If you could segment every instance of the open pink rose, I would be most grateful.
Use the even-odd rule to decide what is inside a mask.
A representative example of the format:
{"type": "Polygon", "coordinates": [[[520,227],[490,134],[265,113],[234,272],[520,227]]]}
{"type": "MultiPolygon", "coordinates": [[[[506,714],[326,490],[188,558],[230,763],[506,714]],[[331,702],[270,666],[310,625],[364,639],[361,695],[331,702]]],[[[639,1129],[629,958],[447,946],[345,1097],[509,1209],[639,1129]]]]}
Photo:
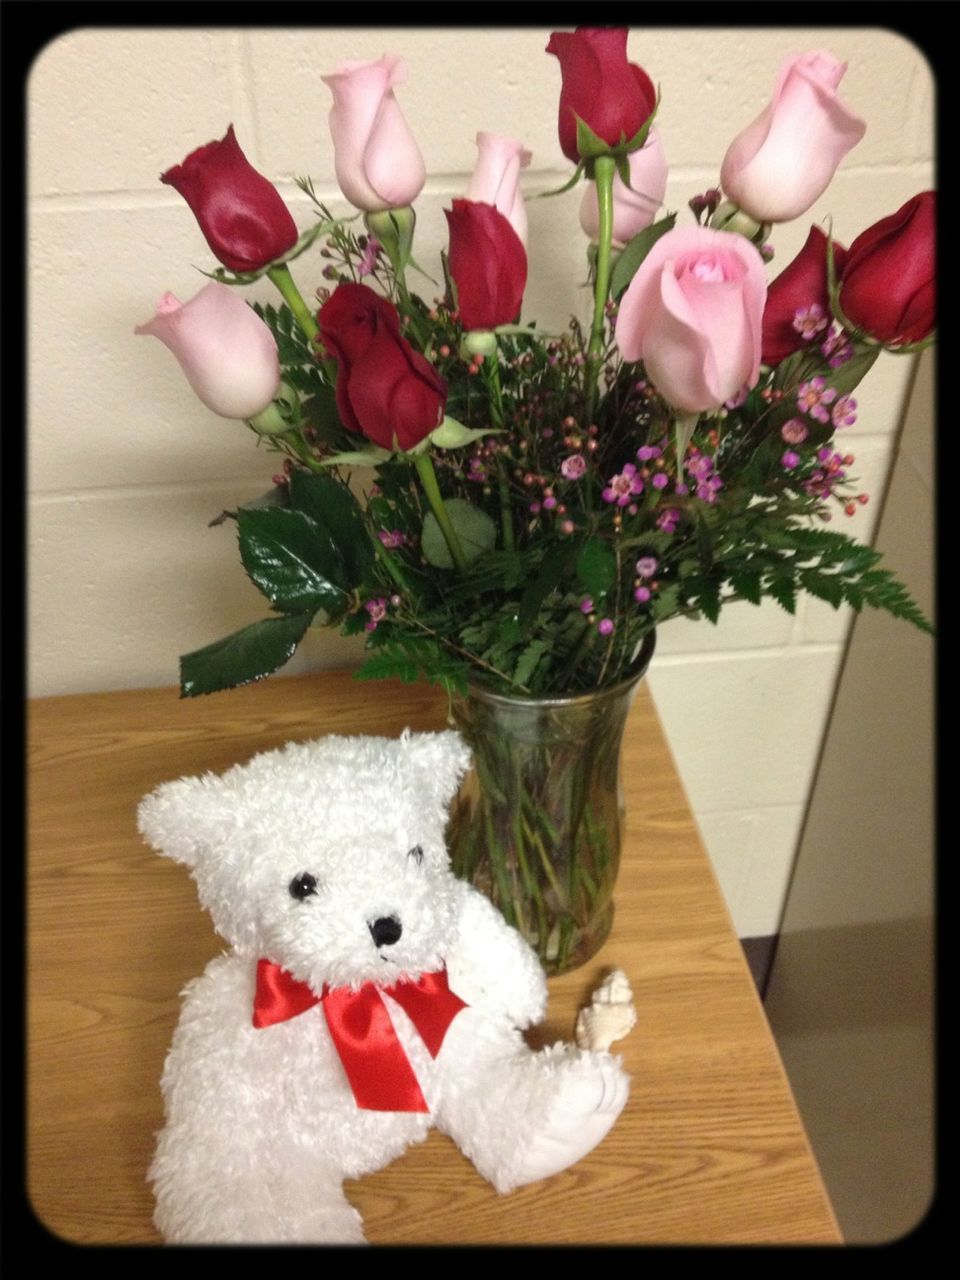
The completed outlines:
{"type": "MultiPolygon", "coordinates": [[[[613,225],[613,244],[622,247],[637,233],[653,223],[666,191],[667,177],[667,163],[659,135],[655,129],[651,129],[644,147],[629,154],[630,188],[623,183],[618,174],[614,176],[613,191],[614,220],[613,225]]],[[[585,233],[595,241],[599,234],[599,213],[595,183],[589,181],[585,187],[580,209],[580,222],[585,233]]]]}
{"type": "Polygon", "coordinates": [[[320,78],[332,89],[334,103],[330,115],[330,126],[335,152],[335,171],[342,192],[351,203],[366,213],[411,205],[422,189],[427,175],[423,157],[395,99],[393,88],[404,80],[405,66],[400,58],[386,55],[377,61],[351,61],[341,64],[334,73],[320,78]]]}
{"type": "Polygon", "coordinates": [[[476,136],[478,155],[475,167],[465,194],[467,200],[492,205],[508,219],[522,242],[526,246],[528,225],[526,212],[519,186],[520,171],[531,163],[531,153],[515,140],[487,132],[479,132],[476,136]]]}
{"type": "Polygon", "coordinates": [[[789,222],[807,210],[827,188],[841,159],[862,139],[867,125],[841,102],[835,91],[847,68],[828,52],[814,51],[787,59],[780,68],[772,100],[760,115],[730,143],[722,165],[720,181],[725,195],[759,223],[789,222]]]}
{"type": "Polygon", "coordinates": [[[621,299],[615,334],[623,359],[642,362],[658,390],[671,405],[688,413],[717,408],[744,386],[754,386],[759,376],[762,318],[766,293],[764,262],[758,251],[742,235],[697,227],[681,227],[668,232],[653,245],[621,299]]]}
{"type": "Polygon", "coordinates": [[[172,293],[165,293],[158,303],[155,317],[134,332],[157,337],[174,353],[198,398],[215,413],[231,419],[250,419],[269,406],[280,388],[280,373],[275,339],[267,326],[231,287],[213,281],[186,303],[181,303],[172,293]]]}

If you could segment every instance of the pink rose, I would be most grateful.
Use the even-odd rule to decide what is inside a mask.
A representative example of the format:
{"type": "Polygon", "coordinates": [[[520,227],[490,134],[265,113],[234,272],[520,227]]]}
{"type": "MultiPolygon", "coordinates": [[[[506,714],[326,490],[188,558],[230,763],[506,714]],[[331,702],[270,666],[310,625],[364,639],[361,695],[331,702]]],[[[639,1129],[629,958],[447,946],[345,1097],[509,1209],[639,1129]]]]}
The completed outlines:
{"type": "Polygon", "coordinates": [[[526,212],[519,186],[520,169],[528,167],[532,154],[517,141],[487,132],[479,132],[476,136],[478,155],[475,167],[465,194],[467,200],[492,205],[509,220],[522,243],[526,246],[528,225],[526,212]]]}
{"type": "Polygon", "coordinates": [[[780,68],[773,97],[760,116],[736,137],[725,154],[720,179],[724,193],[756,221],[763,223],[787,222],[805,212],[827,188],[841,159],[862,139],[867,125],[841,102],[835,91],[846,70],[846,65],[822,50],[788,58],[780,68]]]}
{"type": "Polygon", "coordinates": [[[215,413],[231,419],[250,419],[264,410],[277,395],[281,381],[276,343],[268,327],[231,287],[214,281],[183,305],[172,293],[165,293],[158,303],[155,317],[134,332],[157,337],[174,353],[197,397],[215,413]]]}
{"type": "MultiPolygon", "coordinates": [[[[659,135],[655,129],[651,129],[644,147],[629,154],[630,189],[623,183],[618,174],[614,176],[613,191],[614,220],[613,225],[613,245],[621,247],[640,231],[652,224],[665,195],[667,179],[667,163],[659,135]]],[[[599,214],[595,183],[587,182],[580,207],[580,222],[585,233],[595,241],[599,235],[599,214]]]]}
{"type": "Polygon", "coordinates": [[[332,89],[334,101],[330,114],[330,126],[335,152],[335,171],[342,192],[351,203],[366,213],[411,205],[422,189],[426,176],[424,160],[393,93],[394,86],[404,81],[405,66],[401,59],[386,55],[378,61],[352,61],[341,64],[334,73],[320,78],[332,89]]]}
{"type": "Polygon", "coordinates": [[[754,246],[741,235],[698,227],[683,227],[667,232],[653,245],[621,299],[615,334],[617,344],[625,361],[641,360],[658,390],[671,405],[683,411],[698,412],[718,407],[744,386],[754,386],[759,376],[762,324],[766,285],[763,259],[754,246]]]}

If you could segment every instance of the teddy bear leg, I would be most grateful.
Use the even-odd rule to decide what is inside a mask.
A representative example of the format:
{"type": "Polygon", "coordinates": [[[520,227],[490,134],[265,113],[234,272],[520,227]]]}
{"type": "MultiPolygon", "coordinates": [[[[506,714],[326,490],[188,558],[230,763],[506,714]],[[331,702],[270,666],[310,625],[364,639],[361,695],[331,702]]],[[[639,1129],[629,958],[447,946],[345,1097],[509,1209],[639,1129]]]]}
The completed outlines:
{"type": "Polygon", "coordinates": [[[490,1024],[464,1010],[450,1027],[442,1056],[452,1069],[444,1072],[444,1086],[436,1117],[438,1127],[449,1134],[482,1175],[501,1192],[553,1175],[579,1161],[605,1137],[628,1100],[628,1078],[610,1053],[581,1051],[571,1044],[557,1044],[534,1054],[516,1030],[491,1031],[490,1024]]]}
{"type": "Polygon", "coordinates": [[[197,1140],[197,1136],[167,1129],[161,1136],[150,1176],[156,1195],[155,1224],[168,1243],[200,1244],[321,1243],[365,1243],[360,1214],[345,1199],[340,1173],[317,1159],[316,1155],[289,1141],[229,1144],[230,1149],[197,1140]]]}

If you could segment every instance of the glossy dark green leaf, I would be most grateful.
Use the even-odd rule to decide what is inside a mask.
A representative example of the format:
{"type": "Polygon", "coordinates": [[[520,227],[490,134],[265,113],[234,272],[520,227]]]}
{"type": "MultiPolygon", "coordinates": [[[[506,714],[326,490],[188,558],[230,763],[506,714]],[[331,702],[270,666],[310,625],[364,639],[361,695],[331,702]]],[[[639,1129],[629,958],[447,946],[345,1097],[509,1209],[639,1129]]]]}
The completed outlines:
{"type": "Polygon", "coordinates": [[[617,301],[630,283],[639,267],[657,240],[674,226],[677,214],[673,213],[641,231],[629,241],[620,252],[611,270],[610,296],[617,301]]]}
{"type": "Polygon", "coordinates": [[[205,647],[182,656],[180,660],[181,697],[191,697],[236,687],[263,678],[279,668],[291,657],[310,624],[313,614],[309,611],[259,621],[205,647]]]}
{"type": "Polygon", "coordinates": [[[301,511],[276,508],[238,512],[239,540],[243,564],[250,578],[277,609],[291,613],[323,609],[333,618],[344,609],[349,582],[343,560],[329,533],[301,511]]]}
{"type": "Polygon", "coordinates": [[[823,375],[828,386],[836,390],[838,395],[848,395],[864,378],[878,358],[882,348],[856,343],[853,357],[837,368],[824,370],[823,375]]]}
{"type": "Polygon", "coordinates": [[[303,513],[328,534],[338,550],[348,576],[348,586],[353,587],[363,582],[373,565],[375,553],[359,506],[351,490],[330,475],[295,471],[291,477],[290,490],[290,504],[293,509],[303,513]]]}
{"type": "Polygon", "coordinates": [[[588,593],[598,602],[612,589],[616,580],[617,567],[615,553],[607,542],[593,539],[585,544],[577,557],[576,566],[577,578],[588,593]]]}

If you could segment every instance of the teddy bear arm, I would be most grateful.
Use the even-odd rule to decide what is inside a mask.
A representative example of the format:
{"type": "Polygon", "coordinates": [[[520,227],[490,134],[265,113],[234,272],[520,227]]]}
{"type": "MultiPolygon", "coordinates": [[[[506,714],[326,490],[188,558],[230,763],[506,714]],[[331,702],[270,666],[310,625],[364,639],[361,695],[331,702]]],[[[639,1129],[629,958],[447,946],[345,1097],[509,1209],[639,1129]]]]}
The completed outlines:
{"type": "Polygon", "coordinates": [[[503,916],[485,896],[465,882],[458,882],[461,902],[455,941],[446,958],[451,987],[469,1003],[507,1016],[516,1027],[523,1028],[541,1021],[545,1015],[547,998],[546,978],[535,953],[519,932],[507,923],[503,916]]]}

